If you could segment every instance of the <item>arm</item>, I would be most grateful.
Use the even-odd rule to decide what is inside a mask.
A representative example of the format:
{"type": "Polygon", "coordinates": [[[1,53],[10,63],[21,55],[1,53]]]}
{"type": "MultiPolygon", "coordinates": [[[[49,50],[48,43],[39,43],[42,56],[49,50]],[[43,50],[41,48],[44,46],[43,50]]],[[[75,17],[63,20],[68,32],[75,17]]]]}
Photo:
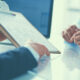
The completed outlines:
{"type": "MultiPolygon", "coordinates": [[[[11,50],[4,53],[0,54],[0,80],[11,80],[11,79],[21,75],[22,74],[26,73],[27,71],[32,69],[38,65],[39,58],[40,58],[45,54],[49,56],[50,54],[46,47],[43,45],[36,43],[28,43],[30,44],[26,43],[25,46],[25,47],[16,48],[15,50],[11,50]],[[29,46],[31,47],[28,47],[29,46]]],[[[2,41],[6,39],[5,35],[3,40],[3,37],[2,39],[3,35],[4,34],[0,33],[0,41],[2,41]]]]}
{"type": "Polygon", "coordinates": [[[37,66],[37,62],[31,53],[28,49],[24,47],[19,47],[21,48],[18,48],[14,50],[9,51],[2,54],[0,54],[0,80],[5,80],[16,77],[17,76],[18,76],[27,72],[27,70],[31,70],[33,68],[37,66]]]}
{"type": "Polygon", "coordinates": [[[48,51],[46,47],[40,44],[36,43],[29,43],[29,46],[32,48],[27,47],[29,48],[25,48],[28,46],[17,48],[15,50],[11,50],[4,53],[0,54],[0,80],[10,80],[27,72],[27,71],[32,69],[38,65],[37,61],[39,61],[39,57],[40,58],[45,54],[49,56],[50,53],[48,51]],[[36,55],[38,56],[35,56],[36,55]]]}

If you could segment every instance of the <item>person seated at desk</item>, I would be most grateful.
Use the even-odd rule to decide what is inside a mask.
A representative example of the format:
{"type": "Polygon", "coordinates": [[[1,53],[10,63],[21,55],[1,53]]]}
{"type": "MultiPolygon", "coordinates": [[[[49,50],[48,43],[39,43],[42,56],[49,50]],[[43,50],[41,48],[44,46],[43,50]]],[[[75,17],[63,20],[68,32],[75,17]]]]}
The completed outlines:
{"type": "Polygon", "coordinates": [[[80,46],[80,29],[75,25],[70,26],[68,29],[67,29],[62,32],[62,35],[65,40],[70,43],[74,43],[73,42],[78,45],[80,46]]]}
{"type": "MultiPolygon", "coordinates": [[[[50,54],[46,47],[44,45],[36,43],[29,43],[29,45],[28,47],[26,43],[25,46],[17,48],[13,50],[10,50],[6,52],[0,54],[0,80],[11,80],[11,79],[21,75],[25,73],[29,70],[31,70],[38,65],[39,58],[40,58],[45,54],[49,56],[50,54]]],[[[6,38],[0,31],[0,41],[2,41],[6,39],[6,38]]]]}

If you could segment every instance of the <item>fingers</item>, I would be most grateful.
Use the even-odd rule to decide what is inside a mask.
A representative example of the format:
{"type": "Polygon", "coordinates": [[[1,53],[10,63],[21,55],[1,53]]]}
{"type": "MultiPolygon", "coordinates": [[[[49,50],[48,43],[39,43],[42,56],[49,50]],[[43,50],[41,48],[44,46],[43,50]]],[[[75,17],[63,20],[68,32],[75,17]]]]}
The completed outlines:
{"type": "Polygon", "coordinates": [[[29,43],[29,44],[39,55],[41,58],[45,53],[48,57],[50,54],[48,50],[44,45],[37,43],[31,43],[33,42],[29,43]]]}
{"type": "Polygon", "coordinates": [[[64,31],[63,31],[62,35],[64,39],[68,42],[72,43],[74,40],[74,38],[72,37],[76,32],[80,30],[80,29],[79,29],[74,25],[71,26],[67,29],[64,31]]]}
{"type": "Polygon", "coordinates": [[[66,30],[69,37],[70,39],[72,35],[72,30],[70,29],[68,29],[66,30]]]}
{"type": "Polygon", "coordinates": [[[41,47],[39,49],[42,55],[41,55],[42,57],[45,53],[48,57],[50,54],[48,50],[44,45],[38,43],[34,43],[36,44],[41,47]]]}
{"type": "Polygon", "coordinates": [[[74,39],[75,35],[73,35],[70,40],[70,42],[74,42],[74,39]]]}
{"type": "Polygon", "coordinates": [[[77,25],[71,25],[73,26],[69,26],[71,27],[67,29],[68,34],[69,32],[70,37],[79,29],[75,26],[77,25]]]}
{"type": "Polygon", "coordinates": [[[42,47],[43,53],[47,55],[48,57],[50,54],[50,53],[46,47],[44,45],[40,44],[42,47]]]}
{"type": "Polygon", "coordinates": [[[77,36],[74,41],[77,45],[80,45],[80,36],[77,36]]]}
{"type": "Polygon", "coordinates": [[[79,31],[75,33],[74,42],[75,43],[78,45],[80,45],[80,31],[79,31]]]}
{"type": "Polygon", "coordinates": [[[63,34],[63,38],[68,42],[72,42],[69,40],[71,39],[71,35],[66,31],[64,32],[63,30],[62,36],[63,34]]]}

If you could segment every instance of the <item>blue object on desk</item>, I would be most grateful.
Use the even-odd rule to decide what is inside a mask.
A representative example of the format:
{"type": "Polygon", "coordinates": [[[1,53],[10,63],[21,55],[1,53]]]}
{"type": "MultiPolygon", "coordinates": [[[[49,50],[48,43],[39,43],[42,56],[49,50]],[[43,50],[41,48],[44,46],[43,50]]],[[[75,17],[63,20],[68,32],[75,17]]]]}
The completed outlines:
{"type": "Polygon", "coordinates": [[[70,43],[66,41],[64,41],[65,47],[66,48],[70,48],[68,49],[72,48],[76,49],[75,50],[79,48],[79,46],[73,42],[74,43],[70,43]]]}
{"type": "Polygon", "coordinates": [[[53,0],[3,0],[6,1],[10,8],[10,10],[18,12],[20,12],[34,25],[45,37],[49,38],[50,34],[51,24],[52,12],[53,4],[53,0]]]}

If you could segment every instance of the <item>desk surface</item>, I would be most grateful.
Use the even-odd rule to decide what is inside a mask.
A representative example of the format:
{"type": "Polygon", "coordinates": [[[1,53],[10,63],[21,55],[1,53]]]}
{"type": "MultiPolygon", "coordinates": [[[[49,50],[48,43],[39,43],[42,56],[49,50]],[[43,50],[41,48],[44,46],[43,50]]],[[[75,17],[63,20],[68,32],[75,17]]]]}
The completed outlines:
{"type": "MultiPolygon", "coordinates": [[[[59,55],[61,56],[57,56],[59,57],[51,62],[52,72],[53,70],[52,74],[53,76],[52,80],[80,80],[80,49],[77,45],[73,44],[65,43],[61,35],[62,34],[62,30],[66,28],[70,25],[75,24],[77,24],[77,20],[78,22],[80,19],[80,12],[77,12],[68,10],[69,7],[68,6],[66,3],[67,0],[56,0],[54,3],[54,12],[55,16],[52,17],[54,17],[53,20],[53,24],[52,22],[53,29],[52,27],[53,33],[51,35],[53,36],[51,40],[49,41],[53,42],[53,44],[63,53],[59,55]]],[[[56,55],[52,55],[53,57],[56,55]]]]}
{"type": "Polygon", "coordinates": [[[65,50],[64,48],[64,53],[59,56],[56,60],[52,61],[52,72],[53,70],[52,75],[55,76],[51,79],[53,80],[80,80],[80,47],[76,46],[78,45],[72,45],[74,46],[70,45],[67,44],[65,50]]]}

